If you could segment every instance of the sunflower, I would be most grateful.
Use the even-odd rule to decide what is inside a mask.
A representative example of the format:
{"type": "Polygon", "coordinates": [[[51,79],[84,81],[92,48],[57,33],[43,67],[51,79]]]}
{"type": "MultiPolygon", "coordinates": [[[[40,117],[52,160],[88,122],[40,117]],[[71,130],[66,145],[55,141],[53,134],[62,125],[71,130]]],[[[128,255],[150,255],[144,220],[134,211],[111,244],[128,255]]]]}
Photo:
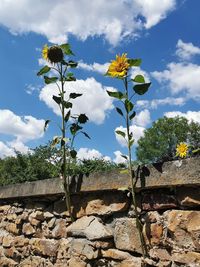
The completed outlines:
{"type": "Polygon", "coordinates": [[[107,74],[108,75],[112,77],[115,77],[122,78],[127,75],[128,70],[130,66],[128,62],[127,54],[123,53],[120,57],[120,55],[116,55],[116,60],[113,60],[110,65],[108,69],[107,74]]]}
{"type": "Polygon", "coordinates": [[[43,48],[42,52],[42,56],[43,58],[51,63],[57,63],[62,61],[64,57],[63,51],[62,50],[60,46],[56,45],[49,47],[46,45],[43,48]]]}
{"type": "Polygon", "coordinates": [[[45,45],[44,46],[42,50],[42,57],[46,60],[48,60],[48,49],[49,49],[47,44],[45,45]]]}
{"type": "Polygon", "coordinates": [[[181,157],[182,158],[186,157],[188,150],[188,145],[184,143],[179,143],[181,144],[177,145],[176,150],[176,155],[181,157]]]}

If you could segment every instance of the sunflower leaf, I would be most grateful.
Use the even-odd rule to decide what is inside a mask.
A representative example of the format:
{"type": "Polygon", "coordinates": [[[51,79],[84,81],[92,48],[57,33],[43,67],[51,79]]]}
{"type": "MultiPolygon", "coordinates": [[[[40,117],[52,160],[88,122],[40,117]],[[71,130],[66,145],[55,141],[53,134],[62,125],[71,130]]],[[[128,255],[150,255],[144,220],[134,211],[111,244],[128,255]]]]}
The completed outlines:
{"type": "Polygon", "coordinates": [[[43,75],[44,74],[50,71],[52,69],[48,66],[46,65],[41,69],[40,70],[37,74],[37,76],[43,75]]]}

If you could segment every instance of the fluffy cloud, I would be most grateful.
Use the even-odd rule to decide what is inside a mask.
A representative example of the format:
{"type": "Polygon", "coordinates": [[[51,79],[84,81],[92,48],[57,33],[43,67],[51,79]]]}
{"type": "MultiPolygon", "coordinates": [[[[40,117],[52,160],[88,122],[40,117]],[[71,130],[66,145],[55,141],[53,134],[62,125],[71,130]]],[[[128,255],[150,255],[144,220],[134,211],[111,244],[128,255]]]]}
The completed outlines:
{"type": "MultiPolygon", "coordinates": [[[[140,126],[135,125],[131,125],[130,128],[130,132],[132,133],[134,141],[134,145],[137,145],[137,143],[140,138],[140,137],[144,136],[144,132],[145,128],[140,126]]],[[[119,143],[122,147],[126,147],[127,145],[127,132],[125,127],[121,126],[118,127],[114,130],[116,131],[118,130],[124,132],[126,135],[125,139],[121,136],[115,133],[116,138],[119,143]]]]}
{"type": "Polygon", "coordinates": [[[172,112],[167,112],[164,114],[166,117],[173,118],[177,116],[182,117],[184,117],[188,119],[188,121],[192,122],[190,121],[192,121],[196,122],[200,124],[200,111],[188,111],[185,113],[178,111],[174,111],[172,112]]]}
{"type": "MultiPolygon", "coordinates": [[[[112,91],[116,89],[109,87],[105,87],[103,86],[93,78],[89,78],[85,80],[78,80],[75,82],[71,82],[66,85],[66,99],[70,92],[82,93],[83,95],[79,98],[76,99],[72,102],[74,103],[72,112],[76,114],[82,113],[86,113],[90,120],[91,121],[97,124],[102,124],[107,114],[113,107],[112,103],[113,99],[108,96],[106,90],[110,90],[112,91]]],[[[55,84],[51,84],[44,87],[41,91],[39,96],[41,100],[45,102],[57,115],[60,115],[60,111],[58,106],[52,98],[52,95],[58,95],[58,90],[55,84]]]]}
{"type": "Polygon", "coordinates": [[[134,123],[139,126],[146,127],[151,121],[150,114],[149,110],[146,109],[142,111],[137,115],[136,116],[134,120],[134,123]]]}
{"type": "Polygon", "coordinates": [[[0,141],[0,158],[3,158],[9,156],[14,156],[14,154],[15,154],[13,149],[7,146],[7,145],[0,141]]]}
{"type": "Polygon", "coordinates": [[[176,1],[174,0],[162,0],[162,4],[160,1],[161,0],[135,0],[135,2],[140,8],[140,13],[145,17],[146,21],[145,26],[147,29],[150,28],[158,23],[158,22],[166,17],[168,12],[174,9],[176,4],[176,1]]]}
{"type": "Polygon", "coordinates": [[[111,160],[111,158],[107,156],[103,156],[98,150],[85,148],[80,148],[77,152],[77,158],[81,160],[86,159],[86,160],[91,159],[103,159],[109,161],[111,160]]]}
{"type": "Polygon", "coordinates": [[[79,68],[89,71],[97,72],[101,74],[105,74],[106,73],[108,69],[109,63],[100,64],[95,62],[93,64],[89,64],[85,63],[82,61],[80,61],[78,65],[78,69],[79,68]]]}
{"type": "Polygon", "coordinates": [[[44,123],[45,121],[41,119],[40,120],[35,118],[31,116],[25,116],[21,117],[13,113],[12,111],[8,110],[0,110],[0,133],[2,134],[6,134],[15,138],[11,141],[6,143],[0,142],[0,157],[10,156],[14,156],[15,154],[14,150],[16,150],[22,153],[26,153],[30,150],[29,149],[25,144],[27,142],[31,140],[37,139],[42,137],[44,133],[43,129],[44,127],[44,123]]]}
{"type": "Polygon", "coordinates": [[[150,74],[156,79],[156,80],[162,84],[163,83],[168,85],[173,95],[180,93],[185,93],[187,98],[191,98],[199,102],[200,98],[200,66],[196,64],[188,63],[189,64],[181,63],[177,63],[173,62],[167,65],[167,69],[161,72],[155,71],[150,74]]]}
{"type": "Polygon", "coordinates": [[[12,111],[8,110],[0,110],[0,133],[9,135],[14,136],[20,141],[26,142],[27,141],[39,138],[43,136],[43,134],[44,120],[39,120],[31,116],[27,116],[21,117],[13,113],[12,111]]]}
{"type": "Polygon", "coordinates": [[[113,161],[117,164],[121,163],[125,163],[126,161],[126,159],[121,156],[123,154],[119,151],[115,151],[114,153],[115,157],[113,161]]]}
{"type": "Polygon", "coordinates": [[[196,46],[194,46],[191,42],[189,43],[185,43],[180,39],[179,39],[176,46],[177,50],[176,51],[176,55],[182,60],[190,60],[193,56],[198,55],[200,55],[200,48],[196,46]]]}
{"type": "Polygon", "coordinates": [[[52,42],[56,43],[65,42],[70,34],[76,35],[79,39],[84,40],[90,36],[104,36],[112,45],[116,45],[123,38],[138,35],[138,31],[144,27],[149,28],[157,24],[161,20],[166,17],[167,13],[171,11],[175,6],[175,0],[163,0],[161,5],[159,0],[140,0],[126,1],[120,0],[116,1],[98,0],[93,1],[85,0],[74,1],[72,0],[59,0],[61,1],[45,0],[42,1],[38,0],[33,1],[29,0],[20,0],[16,1],[8,0],[2,0],[0,7],[0,23],[8,28],[14,34],[20,34],[30,32],[38,33],[44,35],[52,42]],[[145,21],[143,23],[139,16],[139,15],[143,16],[145,21]]]}
{"type": "Polygon", "coordinates": [[[181,106],[185,104],[186,100],[186,98],[182,97],[175,98],[171,97],[167,97],[163,99],[144,100],[138,100],[136,103],[137,107],[139,108],[143,108],[156,109],[158,106],[163,105],[174,105],[181,106]]]}

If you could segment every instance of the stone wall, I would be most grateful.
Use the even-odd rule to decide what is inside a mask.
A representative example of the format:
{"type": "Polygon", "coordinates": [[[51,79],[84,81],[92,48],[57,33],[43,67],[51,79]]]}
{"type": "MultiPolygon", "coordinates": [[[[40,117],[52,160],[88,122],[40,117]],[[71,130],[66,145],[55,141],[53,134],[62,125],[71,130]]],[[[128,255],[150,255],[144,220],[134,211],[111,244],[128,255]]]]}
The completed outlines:
{"type": "MultiPolygon", "coordinates": [[[[40,181],[21,185],[6,186],[0,189],[0,266],[40,267],[44,266],[49,267],[53,266],[58,267],[91,267],[95,266],[120,267],[138,267],[142,266],[141,248],[129,191],[124,189],[129,185],[127,175],[118,173],[109,173],[83,177],[71,182],[74,193],[72,197],[73,211],[76,221],[71,223],[63,198],[63,192],[58,179],[40,181]]],[[[147,266],[187,266],[196,267],[200,266],[200,171],[200,157],[181,161],[169,162],[164,164],[145,167],[141,170],[138,182],[137,198],[138,208],[143,226],[143,230],[150,257],[147,261],[147,266]]]]}

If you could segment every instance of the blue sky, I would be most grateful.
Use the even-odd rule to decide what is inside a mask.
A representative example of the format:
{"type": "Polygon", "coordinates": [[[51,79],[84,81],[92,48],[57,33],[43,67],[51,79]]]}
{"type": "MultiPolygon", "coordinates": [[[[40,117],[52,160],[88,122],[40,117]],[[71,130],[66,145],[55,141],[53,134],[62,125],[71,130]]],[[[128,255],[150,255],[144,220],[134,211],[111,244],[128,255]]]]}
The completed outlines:
{"type": "Polygon", "coordinates": [[[144,75],[147,81],[151,81],[152,85],[147,94],[135,98],[135,107],[137,114],[131,126],[135,140],[134,150],[137,145],[137,140],[144,134],[144,130],[151,126],[152,122],[164,116],[173,117],[177,115],[182,116],[200,123],[200,112],[199,108],[200,94],[200,60],[199,17],[200,3],[196,0],[162,0],[109,0],[97,0],[93,1],[85,0],[61,0],[57,1],[49,0],[20,0],[16,1],[6,0],[0,0],[0,71],[1,75],[0,104],[0,157],[14,155],[14,149],[26,153],[30,149],[40,145],[44,145],[56,135],[60,135],[56,124],[51,124],[45,134],[43,130],[44,120],[49,119],[59,123],[60,117],[55,105],[52,100],[52,95],[57,90],[53,85],[45,86],[42,79],[36,76],[37,71],[43,66],[44,62],[41,57],[41,50],[44,44],[58,44],[69,42],[75,54],[74,60],[80,62],[76,74],[77,81],[69,84],[70,90],[84,93],[80,100],[74,101],[74,112],[82,112],[87,114],[91,121],[84,128],[90,136],[91,140],[81,137],[76,140],[76,146],[79,158],[104,157],[109,158],[117,162],[123,161],[119,154],[127,152],[123,140],[115,136],[115,130],[119,128],[123,130],[123,122],[114,109],[115,102],[107,96],[106,91],[109,87],[121,90],[122,86],[120,81],[103,76],[110,61],[114,59],[116,54],[127,53],[129,58],[142,58],[141,68],[131,70],[132,77],[139,73],[144,75]]]}

